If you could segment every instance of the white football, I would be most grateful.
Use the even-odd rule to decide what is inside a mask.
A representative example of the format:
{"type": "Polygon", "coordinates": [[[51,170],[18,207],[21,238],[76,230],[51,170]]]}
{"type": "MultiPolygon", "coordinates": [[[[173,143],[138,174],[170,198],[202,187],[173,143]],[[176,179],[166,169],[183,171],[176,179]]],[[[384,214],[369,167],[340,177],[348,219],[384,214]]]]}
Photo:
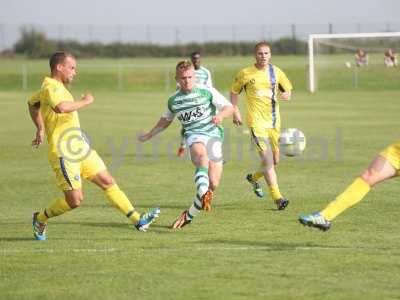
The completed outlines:
{"type": "Polygon", "coordinates": [[[351,63],[350,62],[346,62],[345,65],[347,68],[351,68],[351,63]]]}
{"type": "Polygon", "coordinates": [[[303,132],[302,133],[299,129],[293,128],[290,128],[282,130],[279,140],[281,153],[282,153],[287,156],[298,156],[302,154],[305,149],[306,145],[306,138],[303,132]]]}

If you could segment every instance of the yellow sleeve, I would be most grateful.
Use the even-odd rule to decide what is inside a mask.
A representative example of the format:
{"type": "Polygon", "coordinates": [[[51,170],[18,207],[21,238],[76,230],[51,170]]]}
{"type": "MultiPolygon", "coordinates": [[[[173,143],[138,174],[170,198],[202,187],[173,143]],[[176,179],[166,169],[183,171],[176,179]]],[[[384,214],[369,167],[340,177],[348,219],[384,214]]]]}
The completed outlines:
{"type": "Polygon", "coordinates": [[[30,98],[29,97],[28,104],[31,106],[36,105],[34,104],[40,103],[41,97],[40,98],[41,94],[41,90],[36,91],[30,98]]]}
{"type": "Polygon", "coordinates": [[[63,92],[61,88],[57,86],[49,86],[45,88],[46,99],[47,99],[49,106],[52,106],[50,107],[55,108],[59,103],[63,102],[63,96],[64,96],[63,92]]]}
{"type": "Polygon", "coordinates": [[[232,84],[231,87],[231,92],[235,94],[240,94],[243,88],[244,83],[243,82],[243,71],[239,71],[241,72],[238,72],[234,79],[232,84]]]}
{"type": "Polygon", "coordinates": [[[287,77],[285,73],[281,70],[278,68],[277,67],[278,79],[278,86],[281,92],[285,92],[290,91],[294,88],[293,87],[290,81],[287,77]]]}

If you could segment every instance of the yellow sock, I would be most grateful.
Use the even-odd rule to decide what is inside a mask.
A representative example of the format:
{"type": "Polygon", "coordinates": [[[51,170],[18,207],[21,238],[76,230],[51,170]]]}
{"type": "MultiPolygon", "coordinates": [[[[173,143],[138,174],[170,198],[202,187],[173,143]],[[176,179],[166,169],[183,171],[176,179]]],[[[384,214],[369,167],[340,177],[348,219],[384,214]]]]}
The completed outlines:
{"type": "Polygon", "coordinates": [[[359,177],[341,194],[324,209],[321,213],[327,220],[332,220],[338,215],[344,211],[357,203],[363,199],[365,195],[369,192],[371,188],[363,179],[359,177]]]}
{"type": "Polygon", "coordinates": [[[105,189],[105,193],[108,199],[114,207],[115,207],[131,220],[132,222],[136,224],[140,218],[140,214],[136,211],[124,192],[119,189],[118,185],[115,184],[106,190],[105,189]]]}
{"type": "Polygon", "coordinates": [[[274,185],[276,186],[269,186],[269,190],[271,198],[275,201],[279,200],[279,199],[283,198],[282,194],[280,192],[278,185],[274,185]]]}
{"type": "Polygon", "coordinates": [[[256,172],[252,174],[252,178],[254,181],[258,181],[260,178],[264,176],[264,174],[260,171],[256,171],[256,172]]]}
{"type": "Polygon", "coordinates": [[[52,204],[51,204],[42,212],[39,213],[37,217],[38,221],[42,223],[46,223],[48,219],[53,217],[58,216],[70,210],[71,210],[71,208],[66,201],[64,197],[56,199],[52,204]]]}

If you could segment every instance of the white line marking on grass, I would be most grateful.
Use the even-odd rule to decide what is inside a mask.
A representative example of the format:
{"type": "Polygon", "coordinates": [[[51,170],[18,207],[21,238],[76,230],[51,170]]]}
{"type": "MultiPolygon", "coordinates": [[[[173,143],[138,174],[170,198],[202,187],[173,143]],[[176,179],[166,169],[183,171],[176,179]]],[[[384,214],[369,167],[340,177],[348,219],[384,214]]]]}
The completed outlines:
{"type": "Polygon", "coordinates": [[[39,249],[0,249],[0,255],[10,255],[20,253],[44,253],[48,254],[71,253],[101,253],[105,254],[110,253],[119,253],[117,254],[125,253],[138,252],[142,251],[144,252],[159,251],[163,252],[186,251],[256,251],[340,251],[357,250],[384,251],[399,250],[396,248],[388,248],[366,247],[346,247],[334,246],[330,247],[318,246],[292,246],[294,247],[286,246],[239,246],[225,247],[194,247],[182,248],[154,247],[144,248],[142,247],[130,249],[104,248],[82,248],[60,249],[47,248],[39,249]]]}

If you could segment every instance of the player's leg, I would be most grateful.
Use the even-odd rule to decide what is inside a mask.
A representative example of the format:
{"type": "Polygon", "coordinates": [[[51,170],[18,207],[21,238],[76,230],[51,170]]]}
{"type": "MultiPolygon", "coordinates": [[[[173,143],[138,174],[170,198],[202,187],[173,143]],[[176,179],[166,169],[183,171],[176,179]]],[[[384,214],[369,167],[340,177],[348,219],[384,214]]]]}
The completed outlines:
{"type": "Polygon", "coordinates": [[[396,169],[382,156],[378,155],[367,169],[341,194],[322,211],[321,214],[327,220],[331,221],[344,211],[361,201],[374,185],[392,177],[396,176],[396,169]]]}
{"type": "Polygon", "coordinates": [[[261,160],[262,168],[264,177],[268,186],[270,196],[274,202],[277,206],[278,210],[284,210],[290,202],[287,199],[283,197],[280,191],[274,162],[273,154],[268,149],[259,153],[261,160]]]}
{"type": "Polygon", "coordinates": [[[213,194],[219,185],[222,175],[224,161],[223,159],[222,144],[222,140],[218,138],[210,139],[207,145],[207,153],[209,160],[208,172],[209,178],[209,189],[210,193],[208,193],[208,197],[205,197],[202,202],[204,210],[209,211],[211,210],[211,205],[213,194]]]}
{"type": "Polygon", "coordinates": [[[209,177],[209,189],[206,197],[203,197],[202,202],[203,209],[206,211],[211,211],[211,204],[215,190],[218,188],[222,176],[223,168],[223,161],[214,161],[210,160],[209,163],[208,173],[209,177]]]}
{"type": "Polygon", "coordinates": [[[384,62],[386,67],[393,67],[393,60],[392,62],[391,58],[387,57],[385,57],[384,62]]]}
{"type": "MultiPolygon", "coordinates": [[[[261,164],[260,168],[252,174],[249,174],[250,180],[248,177],[248,180],[257,181],[261,178],[264,177],[265,169],[265,168],[264,164],[261,164]]],[[[274,149],[271,153],[270,151],[270,157],[272,157],[272,162],[274,166],[278,165],[278,164],[280,160],[280,155],[279,148],[275,150],[274,149]]]]}
{"type": "Polygon", "coordinates": [[[378,155],[367,169],[363,171],[362,175],[355,180],[349,185],[345,191],[341,194],[324,209],[320,212],[313,214],[302,216],[298,219],[301,223],[324,230],[330,229],[331,221],[344,211],[353,206],[362,200],[374,185],[398,175],[400,167],[400,143],[398,143],[388,147],[378,155]]]}
{"type": "Polygon", "coordinates": [[[160,212],[158,208],[152,209],[147,213],[141,215],[134,207],[124,192],[120,189],[115,180],[108,171],[104,163],[95,151],[92,151],[91,155],[82,162],[82,174],[84,178],[88,179],[103,189],[106,196],[110,203],[129,219],[135,225],[138,230],[146,231],[149,226],[158,216],[160,212]]]}
{"type": "Polygon", "coordinates": [[[199,214],[203,208],[204,204],[203,204],[207,197],[209,197],[209,180],[208,171],[209,159],[207,154],[207,150],[205,144],[208,144],[204,141],[190,142],[189,140],[191,160],[196,169],[195,171],[194,180],[196,188],[196,195],[193,203],[189,209],[183,212],[173,224],[171,228],[176,229],[181,228],[191,222],[193,218],[199,214]]]}
{"type": "Polygon", "coordinates": [[[275,168],[279,161],[279,145],[278,141],[279,137],[279,131],[275,129],[268,129],[266,134],[257,129],[253,129],[252,132],[253,139],[256,145],[257,150],[261,160],[261,171],[265,179],[269,189],[270,196],[274,202],[277,206],[278,210],[284,210],[290,202],[285,198],[282,195],[279,188],[277,176],[275,168]]]}
{"type": "MultiPolygon", "coordinates": [[[[255,173],[250,173],[246,175],[246,180],[251,184],[253,191],[256,195],[257,196],[261,198],[265,195],[263,191],[261,186],[258,181],[262,178],[264,177],[264,169],[262,165],[260,165],[259,169],[254,172],[255,173]]],[[[251,142],[255,145],[257,152],[262,151],[262,145],[260,145],[258,137],[256,136],[253,128],[250,128],[251,136],[251,142]]]]}
{"type": "Polygon", "coordinates": [[[185,155],[186,147],[186,143],[184,135],[184,130],[182,126],[180,133],[180,145],[177,152],[177,156],[179,157],[183,157],[185,155]]]}
{"type": "Polygon", "coordinates": [[[81,187],[82,186],[80,174],[80,163],[70,162],[61,158],[50,162],[56,176],[57,186],[63,191],[64,195],[52,201],[44,210],[33,214],[33,231],[34,235],[37,240],[46,240],[46,231],[47,223],[49,219],[63,214],[79,206],[83,198],[83,193],[81,187]]]}
{"type": "Polygon", "coordinates": [[[210,161],[209,164],[209,191],[210,189],[213,193],[218,187],[222,176],[223,168],[223,161],[210,161]]]}

